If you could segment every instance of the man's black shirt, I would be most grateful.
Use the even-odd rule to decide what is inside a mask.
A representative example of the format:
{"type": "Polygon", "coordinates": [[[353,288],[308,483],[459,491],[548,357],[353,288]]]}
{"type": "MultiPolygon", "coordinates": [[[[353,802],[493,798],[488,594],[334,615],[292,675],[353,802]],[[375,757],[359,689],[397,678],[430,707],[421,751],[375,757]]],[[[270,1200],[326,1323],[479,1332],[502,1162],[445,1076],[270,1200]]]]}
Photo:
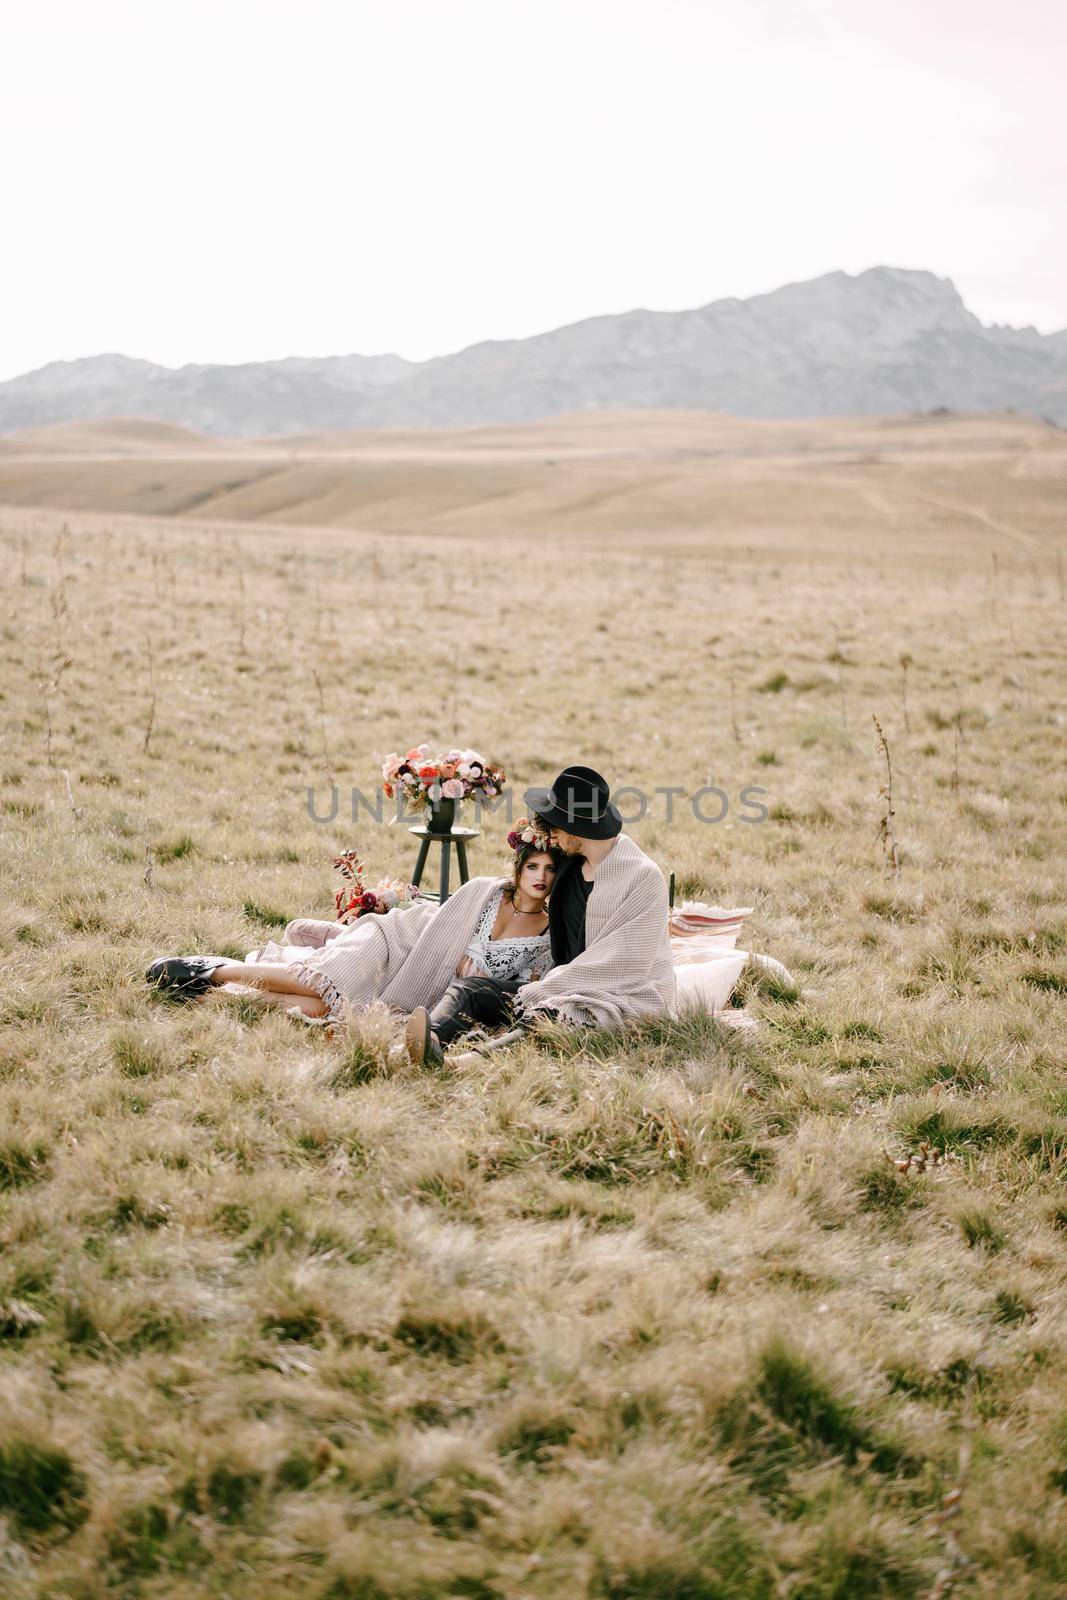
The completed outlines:
{"type": "Polygon", "coordinates": [[[586,903],[595,883],[585,880],[582,872],[584,856],[570,856],[561,866],[553,885],[549,902],[549,925],[551,950],[554,964],[558,966],[571,961],[585,949],[586,903]]]}

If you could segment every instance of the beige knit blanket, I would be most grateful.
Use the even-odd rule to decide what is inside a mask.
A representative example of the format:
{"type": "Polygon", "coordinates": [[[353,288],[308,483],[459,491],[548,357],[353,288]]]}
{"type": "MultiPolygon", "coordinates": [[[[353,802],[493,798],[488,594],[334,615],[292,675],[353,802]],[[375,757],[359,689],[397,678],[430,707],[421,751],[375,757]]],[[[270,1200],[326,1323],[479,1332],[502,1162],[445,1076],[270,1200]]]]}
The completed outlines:
{"type": "Polygon", "coordinates": [[[669,927],[668,891],[662,871],[629,836],[621,832],[596,870],[586,909],[585,950],[572,961],[551,969],[543,979],[523,985],[516,994],[516,1010],[526,1014],[549,1006],[567,1021],[607,1027],[639,1015],[672,1010],[677,993],[669,927]]]}
{"type": "MultiPolygon", "coordinates": [[[[631,838],[621,833],[596,871],[586,910],[586,948],[577,958],[518,990],[515,1009],[524,1015],[548,1006],[568,1021],[608,1026],[630,1017],[672,1009],[677,994],[668,918],[668,893],[662,872],[631,838]]],[[[317,947],[299,945],[302,926],[310,935],[316,924],[295,922],[287,927],[281,946],[272,942],[253,954],[260,961],[285,963],[320,994],[336,1018],[363,1010],[377,998],[405,1013],[420,1005],[432,1008],[445,992],[477,927],[489,898],[502,879],[477,876],[454,892],[442,907],[428,901],[382,916],[366,916],[317,947]]]]}
{"type": "Polygon", "coordinates": [[[272,942],[252,954],[261,962],[285,964],[320,994],[336,1020],[361,1011],[379,998],[389,1006],[408,1013],[419,1004],[432,1008],[443,996],[480,921],[488,900],[502,879],[482,875],[461,886],[441,907],[429,899],[382,916],[370,915],[336,932],[330,927],[328,939],[313,946],[300,944],[301,937],[322,939],[323,925],[305,919],[288,924],[281,945],[272,942]]]}

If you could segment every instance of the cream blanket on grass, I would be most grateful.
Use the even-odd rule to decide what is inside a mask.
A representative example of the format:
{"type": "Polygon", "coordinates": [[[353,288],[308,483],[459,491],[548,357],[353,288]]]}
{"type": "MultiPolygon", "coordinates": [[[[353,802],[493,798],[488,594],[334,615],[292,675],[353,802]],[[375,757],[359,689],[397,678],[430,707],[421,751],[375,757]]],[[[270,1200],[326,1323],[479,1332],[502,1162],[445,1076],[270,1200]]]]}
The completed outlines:
{"type": "Polygon", "coordinates": [[[294,921],[286,927],[281,945],[273,941],[249,955],[248,960],[284,965],[315,990],[328,1005],[331,1017],[338,1021],[361,1011],[379,999],[392,1008],[408,1013],[417,1006],[433,1007],[443,996],[479,923],[488,900],[502,879],[482,875],[461,886],[443,905],[426,899],[381,915],[366,915],[350,926],[321,924],[311,919],[294,921]]]}
{"type": "MultiPolygon", "coordinates": [[[[586,948],[574,961],[552,969],[543,979],[520,986],[515,998],[516,1014],[525,1017],[549,1008],[567,1022],[609,1026],[640,1015],[674,1009],[677,989],[668,921],[668,894],[662,871],[631,838],[621,833],[597,868],[586,910],[586,948]]],[[[432,1008],[448,988],[499,877],[478,877],[461,886],[442,906],[426,900],[381,916],[365,916],[319,947],[298,945],[301,923],[288,925],[281,945],[271,942],[248,959],[286,965],[320,994],[335,1019],[363,1010],[376,999],[405,1013],[420,1005],[432,1008]]]]}
{"type": "MultiPolygon", "coordinates": [[[[789,976],[779,964],[734,947],[748,909],[728,910],[691,901],[671,913],[663,873],[629,836],[621,834],[598,868],[586,909],[586,949],[574,960],[519,988],[515,1008],[525,1016],[549,1008],[571,1023],[610,1026],[644,1014],[683,1011],[693,1006],[716,1012],[725,1006],[747,961],[757,960],[789,976]]],[[[247,959],[286,965],[317,990],[336,1019],[361,1011],[377,999],[400,1011],[435,1005],[447,989],[500,877],[478,877],[459,887],[442,906],[428,900],[347,926],[316,919],[297,919],[286,926],[282,943],[271,941],[247,959]]]]}

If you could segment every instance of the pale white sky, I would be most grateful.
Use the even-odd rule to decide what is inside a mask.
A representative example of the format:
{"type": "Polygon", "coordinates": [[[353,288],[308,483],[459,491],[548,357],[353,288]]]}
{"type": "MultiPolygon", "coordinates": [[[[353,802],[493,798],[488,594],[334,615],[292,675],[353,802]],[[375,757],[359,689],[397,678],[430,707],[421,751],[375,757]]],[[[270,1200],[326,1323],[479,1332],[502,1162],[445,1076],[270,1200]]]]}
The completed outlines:
{"type": "Polygon", "coordinates": [[[726,295],[746,296],[837,268],[853,272],[878,263],[924,268],[950,277],[982,320],[1067,327],[1067,155],[1062,108],[1067,71],[1067,9],[1053,0],[564,0],[0,0],[0,227],[0,379],[53,360],[116,350],[169,364],[392,350],[419,359],[487,338],[520,337],[601,312],[692,307],[726,295]]]}

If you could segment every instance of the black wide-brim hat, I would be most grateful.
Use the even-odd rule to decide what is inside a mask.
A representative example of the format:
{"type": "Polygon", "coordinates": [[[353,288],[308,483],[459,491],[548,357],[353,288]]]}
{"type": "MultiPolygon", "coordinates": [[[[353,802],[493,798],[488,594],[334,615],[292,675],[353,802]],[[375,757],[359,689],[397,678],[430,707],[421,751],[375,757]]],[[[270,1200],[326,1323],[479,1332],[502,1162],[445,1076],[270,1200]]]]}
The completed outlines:
{"type": "Polygon", "coordinates": [[[530,788],[523,792],[524,803],[547,827],[557,827],[580,837],[602,839],[616,837],[623,825],[623,819],[616,807],[610,803],[610,791],[606,780],[595,770],[581,766],[572,766],[561,771],[550,789],[530,788]]]}

